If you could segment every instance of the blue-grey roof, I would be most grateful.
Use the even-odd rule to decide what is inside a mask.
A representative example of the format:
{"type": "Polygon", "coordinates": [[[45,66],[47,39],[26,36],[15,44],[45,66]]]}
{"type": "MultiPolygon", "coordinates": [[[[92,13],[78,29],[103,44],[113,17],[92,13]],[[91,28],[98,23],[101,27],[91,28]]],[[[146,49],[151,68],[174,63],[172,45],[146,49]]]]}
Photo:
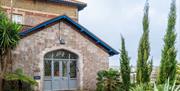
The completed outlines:
{"type": "Polygon", "coordinates": [[[107,44],[92,33],[82,26],[76,22],[72,20],[72,19],[65,15],[61,16],[59,16],[55,18],[51,19],[36,26],[30,29],[24,31],[19,34],[23,37],[29,36],[27,35],[34,33],[32,32],[37,32],[39,29],[47,27],[49,25],[59,21],[64,20],[76,28],[77,28],[77,31],[80,32],[86,36],[90,39],[95,43],[101,47],[111,56],[119,54],[119,52],[114,49],[107,44]]]}

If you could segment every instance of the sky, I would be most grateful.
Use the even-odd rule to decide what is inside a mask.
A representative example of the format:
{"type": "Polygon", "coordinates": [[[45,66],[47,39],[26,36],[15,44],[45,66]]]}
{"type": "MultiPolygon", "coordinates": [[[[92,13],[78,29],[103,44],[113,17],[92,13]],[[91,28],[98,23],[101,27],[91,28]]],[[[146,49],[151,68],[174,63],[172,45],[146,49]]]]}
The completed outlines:
{"type": "MultiPolygon", "coordinates": [[[[118,51],[120,51],[119,50],[121,46],[121,41],[120,37],[121,33],[124,36],[126,44],[126,48],[128,52],[129,57],[131,58],[130,63],[135,66],[136,65],[137,57],[137,52],[139,41],[143,31],[142,28],[142,24],[143,10],[145,2],[145,0],[84,0],[82,1],[87,3],[87,7],[83,10],[79,12],[79,23],[85,27],[90,31],[99,37],[107,43],[112,47],[118,51]]],[[[163,39],[167,26],[167,22],[168,16],[171,0],[149,0],[150,8],[149,12],[150,28],[149,27],[150,33],[150,43],[151,49],[150,58],[153,58],[153,64],[157,67],[160,63],[161,55],[161,51],[163,47],[164,44],[163,39]]],[[[180,0],[177,0],[177,13],[176,34],[177,32],[176,48],[178,51],[177,58],[180,62],[180,8],[180,0]]],[[[115,55],[117,56],[110,57],[109,60],[110,66],[119,66],[119,55],[115,55]]]]}

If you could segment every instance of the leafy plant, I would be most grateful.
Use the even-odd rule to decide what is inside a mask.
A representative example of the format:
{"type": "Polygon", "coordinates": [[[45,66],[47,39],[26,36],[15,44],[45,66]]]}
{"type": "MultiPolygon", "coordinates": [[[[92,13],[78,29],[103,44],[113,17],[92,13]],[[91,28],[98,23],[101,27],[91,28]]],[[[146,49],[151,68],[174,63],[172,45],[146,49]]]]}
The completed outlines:
{"type": "Polygon", "coordinates": [[[97,89],[95,90],[100,91],[118,91],[120,87],[120,83],[121,85],[120,80],[120,73],[118,71],[111,69],[110,68],[107,72],[106,70],[99,71],[97,75],[98,75],[97,80],[98,81],[97,84],[97,89]]]}
{"type": "Polygon", "coordinates": [[[155,83],[154,83],[152,87],[150,84],[140,84],[131,89],[130,91],[180,91],[180,85],[177,85],[176,87],[176,80],[173,84],[173,85],[170,84],[170,80],[169,79],[163,84],[159,84],[159,85],[155,83]]]}
{"type": "Polygon", "coordinates": [[[164,85],[161,85],[157,86],[154,82],[154,91],[179,91],[180,89],[180,85],[176,86],[176,81],[175,81],[172,86],[170,83],[169,77],[168,79],[164,85]]]}
{"type": "Polygon", "coordinates": [[[144,87],[143,84],[140,84],[135,87],[133,89],[132,87],[130,91],[144,91],[144,87]]]}
{"type": "Polygon", "coordinates": [[[7,83],[5,87],[7,87],[3,90],[5,91],[9,91],[6,89],[11,89],[11,91],[31,91],[33,90],[29,90],[32,89],[33,86],[37,85],[37,82],[32,78],[26,75],[25,76],[22,69],[18,69],[13,73],[11,73],[5,74],[5,79],[7,83]],[[31,88],[30,89],[26,89],[25,87],[31,88]]]}
{"type": "Polygon", "coordinates": [[[144,84],[138,84],[134,87],[129,90],[132,91],[153,91],[153,90],[152,86],[153,87],[149,82],[148,84],[146,83],[144,84]]]}
{"type": "Polygon", "coordinates": [[[37,83],[34,79],[28,76],[27,76],[24,74],[22,69],[18,69],[13,73],[9,73],[5,75],[5,79],[8,80],[17,80],[23,82],[25,82],[31,85],[36,85],[37,83]]]}

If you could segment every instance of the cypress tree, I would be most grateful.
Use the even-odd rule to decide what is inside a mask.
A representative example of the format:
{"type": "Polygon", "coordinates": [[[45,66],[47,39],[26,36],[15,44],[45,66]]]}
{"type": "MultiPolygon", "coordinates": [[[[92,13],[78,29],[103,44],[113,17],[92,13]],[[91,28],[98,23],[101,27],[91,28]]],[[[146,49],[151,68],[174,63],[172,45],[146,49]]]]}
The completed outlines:
{"type": "Polygon", "coordinates": [[[150,81],[150,77],[152,69],[152,59],[151,61],[147,61],[149,60],[150,50],[149,35],[149,18],[148,20],[149,5],[148,0],[147,0],[144,8],[144,12],[143,23],[142,21],[143,25],[143,34],[140,40],[138,51],[138,53],[137,68],[136,73],[137,71],[136,80],[138,84],[143,83],[148,83],[150,81]]]}
{"type": "Polygon", "coordinates": [[[122,79],[123,87],[125,91],[129,91],[130,87],[130,66],[129,62],[130,58],[128,56],[128,52],[126,50],[125,45],[125,41],[123,37],[121,35],[121,47],[120,54],[121,52],[120,57],[120,70],[122,79]]]}
{"type": "Polygon", "coordinates": [[[161,59],[160,69],[158,77],[158,83],[161,84],[165,82],[168,78],[170,79],[170,83],[172,83],[173,82],[175,78],[176,68],[176,62],[177,64],[176,58],[177,52],[175,48],[176,33],[175,32],[176,16],[176,2],[177,1],[173,0],[172,1],[171,5],[168,19],[168,23],[166,33],[164,37],[164,46],[162,50],[161,59]]]}

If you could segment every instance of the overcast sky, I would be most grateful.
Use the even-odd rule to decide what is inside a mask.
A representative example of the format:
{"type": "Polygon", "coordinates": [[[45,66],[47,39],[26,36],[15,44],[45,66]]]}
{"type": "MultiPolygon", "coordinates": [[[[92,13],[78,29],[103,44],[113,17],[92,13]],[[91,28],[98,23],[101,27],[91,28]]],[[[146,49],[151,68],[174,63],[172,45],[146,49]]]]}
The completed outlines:
{"type": "MultiPolygon", "coordinates": [[[[126,48],[131,59],[131,63],[132,65],[136,65],[137,55],[137,51],[140,38],[142,34],[142,23],[143,11],[145,0],[82,0],[87,3],[87,7],[79,13],[79,22],[90,31],[99,37],[114,48],[115,49],[119,51],[121,42],[120,39],[120,35],[121,33],[124,37],[126,42],[126,48]]],[[[150,20],[150,35],[151,57],[153,57],[153,59],[154,65],[159,65],[161,57],[161,50],[163,47],[163,39],[167,26],[167,22],[170,4],[172,0],[149,0],[150,6],[150,12],[149,16],[150,20]]],[[[177,9],[178,17],[176,27],[176,32],[178,35],[176,43],[176,47],[178,51],[178,55],[177,59],[180,60],[180,18],[179,20],[180,13],[179,15],[180,7],[179,9],[180,0],[177,0],[177,9]]],[[[119,55],[110,58],[110,65],[119,65],[119,55]]]]}

